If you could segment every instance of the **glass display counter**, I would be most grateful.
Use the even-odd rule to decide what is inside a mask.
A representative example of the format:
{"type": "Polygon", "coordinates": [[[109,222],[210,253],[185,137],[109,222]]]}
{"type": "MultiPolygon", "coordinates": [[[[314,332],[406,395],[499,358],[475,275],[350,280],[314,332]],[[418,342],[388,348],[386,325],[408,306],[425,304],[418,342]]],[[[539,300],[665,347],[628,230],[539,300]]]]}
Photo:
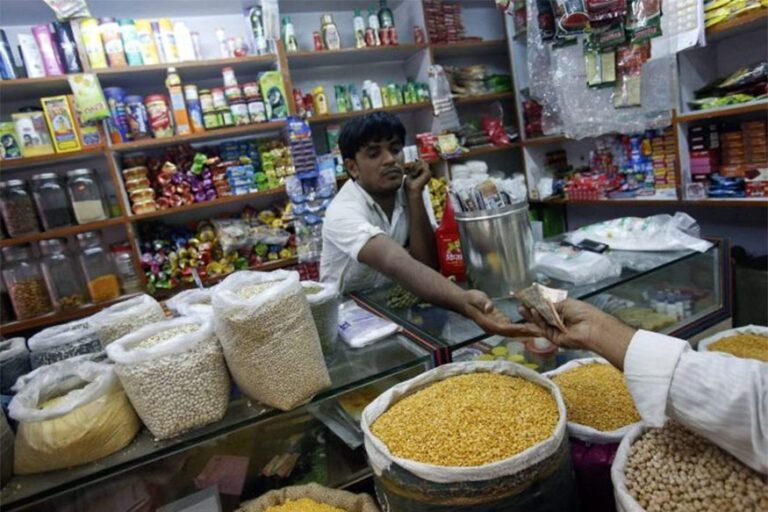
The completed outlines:
{"type": "MultiPolygon", "coordinates": [[[[571,297],[585,300],[618,317],[632,326],[687,338],[730,316],[730,272],[727,242],[715,240],[715,245],[704,253],[692,251],[650,252],[612,251],[604,253],[622,265],[622,275],[590,284],[578,286],[539,275],[538,281],[551,287],[566,289],[571,297]]],[[[426,304],[403,308],[391,307],[395,287],[385,287],[356,294],[354,298],[363,306],[389,318],[403,327],[404,333],[420,345],[433,353],[436,365],[453,361],[453,352],[489,337],[474,322],[454,312],[426,304]]],[[[522,320],[517,310],[517,301],[511,298],[493,301],[497,307],[515,322],[522,320]]]]}
{"type": "Polygon", "coordinates": [[[241,501],[253,498],[271,489],[313,481],[332,487],[345,487],[369,475],[362,444],[362,433],[357,431],[362,408],[379,393],[430,368],[431,355],[401,335],[394,336],[363,349],[351,349],[341,341],[329,364],[332,386],[315,397],[310,404],[289,412],[283,412],[253,403],[242,397],[231,400],[227,415],[220,421],[165,441],[156,442],[145,428],[132,443],[122,450],[92,463],[65,470],[13,477],[0,494],[2,511],[28,510],[39,511],[62,510],[151,511],[211,485],[219,485],[223,510],[234,510],[241,501]]]}

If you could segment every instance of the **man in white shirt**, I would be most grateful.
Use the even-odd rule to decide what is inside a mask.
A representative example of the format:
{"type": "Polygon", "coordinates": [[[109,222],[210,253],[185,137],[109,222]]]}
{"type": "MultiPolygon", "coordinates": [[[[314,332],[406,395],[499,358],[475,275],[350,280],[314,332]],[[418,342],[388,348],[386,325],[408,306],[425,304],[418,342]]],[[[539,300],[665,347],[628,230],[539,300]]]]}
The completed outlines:
{"type": "Polygon", "coordinates": [[[392,281],[429,303],[450,309],[470,318],[488,333],[497,333],[513,324],[496,308],[485,294],[476,290],[464,290],[434,271],[438,266],[435,239],[422,196],[424,189],[430,178],[430,169],[423,160],[404,165],[402,152],[405,140],[405,128],[397,117],[385,112],[373,112],[347,122],[340,133],[339,144],[346,168],[351,178],[341,189],[328,208],[323,225],[323,246],[321,258],[321,280],[337,282],[342,293],[364,290],[392,281]]]}
{"type": "Polygon", "coordinates": [[[521,308],[520,313],[529,321],[507,330],[506,335],[525,335],[542,336],[563,347],[591,350],[601,355],[616,367],[623,370],[627,384],[644,423],[654,427],[661,427],[669,417],[722,448],[748,466],[764,474],[768,474],[768,363],[711,352],[695,352],[685,340],[650,332],[634,329],[585,302],[569,299],[560,303],[556,307],[566,327],[565,333],[547,324],[537,312],[521,308]]]}

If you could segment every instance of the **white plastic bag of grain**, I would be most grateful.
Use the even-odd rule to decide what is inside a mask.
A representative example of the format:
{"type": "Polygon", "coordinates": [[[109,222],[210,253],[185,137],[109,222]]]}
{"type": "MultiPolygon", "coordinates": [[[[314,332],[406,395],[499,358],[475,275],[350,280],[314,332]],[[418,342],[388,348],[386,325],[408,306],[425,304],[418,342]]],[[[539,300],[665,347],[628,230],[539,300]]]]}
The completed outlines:
{"type": "Polygon", "coordinates": [[[84,361],[99,362],[106,362],[106,354],[103,350],[99,352],[89,353],[76,356],[47,365],[39,367],[26,374],[19,377],[11,389],[13,393],[17,393],[36,378],[41,373],[48,371],[52,368],[75,366],[84,361]]]}
{"type": "Polygon", "coordinates": [[[317,393],[330,385],[330,379],[308,302],[299,281],[299,273],[290,271],[278,270],[271,272],[242,271],[231,274],[218,285],[213,295],[213,303],[216,333],[221,342],[229,369],[240,390],[250,398],[282,410],[288,410],[308,402],[317,393]]]}
{"type": "Polygon", "coordinates": [[[560,392],[556,385],[536,372],[521,365],[504,361],[474,361],[442,365],[392,387],[369,404],[363,412],[361,425],[364,435],[365,449],[377,489],[377,495],[385,510],[396,510],[404,512],[429,512],[441,510],[525,512],[552,511],[572,512],[576,510],[575,486],[572,474],[570,450],[566,433],[566,409],[560,392]],[[378,418],[399,401],[438,382],[457,376],[484,372],[523,378],[540,386],[550,392],[557,406],[558,420],[550,437],[513,456],[498,461],[476,466],[443,466],[415,461],[393,455],[385,443],[372,433],[371,428],[378,418]]]}
{"type": "Polygon", "coordinates": [[[169,299],[165,303],[167,308],[176,316],[190,316],[213,313],[213,309],[211,303],[214,286],[210,288],[199,288],[181,291],[169,299]]]}
{"type": "Polygon", "coordinates": [[[611,467],[611,480],[613,484],[616,503],[617,512],[645,512],[645,510],[631,495],[627,487],[624,472],[632,445],[646,430],[641,424],[635,424],[625,435],[620,444],[611,467]]]}
{"type": "Polygon", "coordinates": [[[32,368],[36,368],[83,354],[100,352],[102,348],[98,334],[92,325],[87,320],[78,320],[44,329],[33,336],[27,342],[30,352],[30,360],[32,368]]]}
{"type": "Polygon", "coordinates": [[[355,494],[342,490],[328,488],[313,482],[305,485],[291,486],[271,491],[255,499],[242,503],[235,512],[264,512],[272,507],[277,507],[284,504],[289,500],[294,501],[305,499],[310,499],[318,503],[341,509],[347,512],[381,512],[373,498],[366,494],[355,494]]]}
{"type": "Polygon", "coordinates": [[[155,299],[148,295],[144,294],[119,303],[104,309],[89,318],[90,323],[95,327],[104,348],[116,340],[149,324],[164,320],[166,317],[162,307],[155,299]]]}
{"type": "Polygon", "coordinates": [[[0,342],[0,394],[6,395],[10,395],[13,387],[18,378],[30,372],[30,366],[29,353],[23,337],[17,337],[6,340],[0,342]]]}
{"type": "MultiPolygon", "coordinates": [[[[567,424],[568,435],[573,438],[593,444],[601,444],[620,443],[626,434],[635,426],[640,424],[640,422],[633,423],[612,431],[601,431],[592,427],[568,421],[567,424]]],[[[597,357],[589,357],[570,361],[554,370],[544,373],[544,377],[551,378],[568,370],[584,365],[596,363],[611,365],[608,361],[603,358],[597,357]]]]}
{"type": "Polygon", "coordinates": [[[81,360],[77,365],[72,363],[50,365],[43,368],[13,398],[9,407],[9,415],[19,422],[15,443],[14,470],[15,474],[29,474],[71,467],[97,460],[123,448],[130,443],[140,428],[140,423],[117,378],[112,365],[81,360]]]}
{"type": "Polygon", "coordinates": [[[335,351],[338,335],[338,329],[339,309],[340,303],[338,291],[338,287],[336,283],[322,283],[314,281],[302,281],[301,284],[307,297],[320,340],[321,346],[326,357],[330,356],[335,351]]]}
{"type": "Polygon", "coordinates": [[[227,411],[230,385],[221,347],[213,331],[210,316],[197,317],[182,317],[148,325],[115,341],[107,347],[107,354],[115,363],[115,369],[128,396],[143,422],[157,439],[166,439],[221,419],[227,411]]]}
{"type": "MultiPolygon", "coordinates": [[[[725,330],[699,341],[697,348],[698,351],[710,351],[709,346],[718,341],[725,338],[741,334],[751,334],[768,337],[768,327],[765,326],[750,325],[741,327],[725,330]]],[[[733,357],[733,355],[725,352],[720,352],[718,353],[726,354],[733,357]]]]}

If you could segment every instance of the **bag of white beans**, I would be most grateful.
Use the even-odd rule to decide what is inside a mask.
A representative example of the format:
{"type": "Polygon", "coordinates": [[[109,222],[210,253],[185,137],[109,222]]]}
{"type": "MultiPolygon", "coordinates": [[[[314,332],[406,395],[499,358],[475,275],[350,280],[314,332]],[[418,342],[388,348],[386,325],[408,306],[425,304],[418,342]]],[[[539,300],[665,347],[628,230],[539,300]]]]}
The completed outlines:
{"type": "Polygon", "coordinates": [[[323,283],[312,281],[302,281],[301,284],[304,289],[320,339],[320,344],[327,359],[332,355],[335,349],[338,336],[339,312],[340,301],[338,291],[338,287],[336,283],[323,283]]]}
{"type": "MultiPolygon", "coordinates": [[[[623,427],[609,431],[601,431],[589,426],[573,422],[569,420],[567,424],[568,435],[573,438],[592,444],[603,444],[620,443],[626,434],[636,425],[640,424],[640,422],[631,423],[623,427]]],[[[588,357],[570,361],[554,370],[544,373],[545,377],[550,378],[580,366],[591,364],[602,364],[611,365],[608,361],[603,358],[597,357],[588,357]]]]}
{"type": "Polygon", "coordinates": [[[169,299],[165,303],[167,308],[176,316],[190,316],[206,314],[213,314],[213,309],[211,304],[213,291],[215,287],[199,289],[199,288],[181,291],[169,299]]]}
{"type": "Polygon", "coordinates": [[[139,416],[156,439],[166,439],[221,419],[227,411],[230,383],[220,344],[213,331],[210,316],[196,317],[182,317],[148,325],[115,341],[107,347],[107,355],[114,361],[117,374],[139,416]]]}
{"type": "Polygon", "coordinates": [[[221,342],[229,369],[240,390],[251,399],[282,410],[289,410],[310,401],[315,394],[330,385],[330,377],[324,360],[319,338],[307,299],[299,282],[299,273],[290,271],[278,270],[271,272],[242,271],[231,274],[218,285],[213,295],[214,320],[216,333],[221,342]]]}
{"type": "Polygon", "coordinates": [[[104,348],[116,340],[146,325],[163,320],[166,316],[161,305],[149,295],[144,294],[119,303],[104,309],[92,316],[88,320],[98,333],[101,343],[104,348]]]}

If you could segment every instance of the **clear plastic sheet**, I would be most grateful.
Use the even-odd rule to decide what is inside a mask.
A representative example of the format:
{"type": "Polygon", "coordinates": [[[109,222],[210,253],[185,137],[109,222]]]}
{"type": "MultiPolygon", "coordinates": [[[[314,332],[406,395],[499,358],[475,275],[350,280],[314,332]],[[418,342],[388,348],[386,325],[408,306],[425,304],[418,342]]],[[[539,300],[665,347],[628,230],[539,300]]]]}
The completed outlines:
{"type": "Polygon", "coordinates": [[[671,122],[671,111],[675,103],[675,81],[676,71],[674,55],[651,60],[643,64],[641,76],[641,107],[618,109],[614,107],[615,88],[596,89],[587,87],[587,76],[581,35],[577,44],[553,50],[551,43],[542,41],[537,21],[538,13],[536,0],[527,0],[528,24],[528,67],[530,95],[543,105],[542,127],[545,134],[561,133],[569,138],[580,139],[608,133],[636,133],[649,129],[667,127],[671,122]]]}

